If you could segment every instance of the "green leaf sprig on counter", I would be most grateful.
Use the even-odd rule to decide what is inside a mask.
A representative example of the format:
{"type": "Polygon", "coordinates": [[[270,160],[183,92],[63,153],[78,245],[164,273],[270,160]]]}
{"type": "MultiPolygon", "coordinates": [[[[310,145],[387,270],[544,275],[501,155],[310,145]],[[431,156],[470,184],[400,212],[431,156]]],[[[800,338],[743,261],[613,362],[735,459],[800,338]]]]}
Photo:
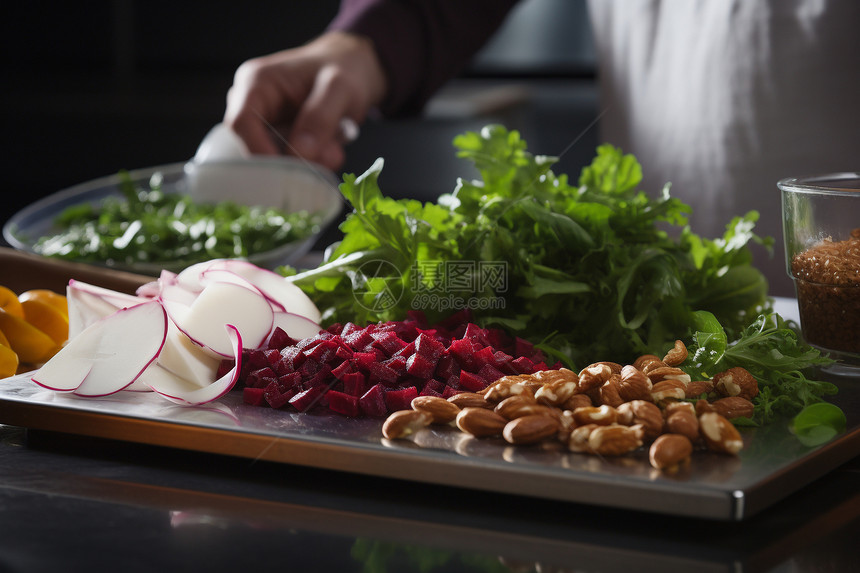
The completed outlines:
{"type": "MultiPolygon", "coordinates": [[[[423,309],[431,320],[445,317],[444,311],[422,304],[422,293],[449,292],[436,274],[422,270],[447,261],[473,262],[475,283],[481,264],[503,264],[506,272],[504,293],[492,288],[454,293],[470,301],[474,319],[479,325],[501,327],[536,344],[571,367],[605,359],[632,361],[637,355],[670,347],[675,339],[692,334],[693,311],[711,311],[725,328],[736,333],[767,304],[765,279],[751,264],[750,241],[768,242],[754,235],[755,211],[729,222],[724,237],[712,240],[698,236],[685,224],[691,208],[669,194],[669,184],[654,199],[638,189],[643,173],[635,158],[610,145],[601,145],[593,162],[583,169],[577,185],[551,171],[555,158],[531,155],[517,132],[494,125],[458,136],[454,142],[460,156],[473,162],[482,178],[476,181],[459,180],[454,190],[434,203],[384,197],[378,181],[384,163],[380,159],[362,176],[345,175],[340,190],[355,210],[340,227],[345,236],[322,266],[297,275],[293,280],[319,305],[327,322],[367,322],[402,319],[410,309],[423,309]],[[362,264],[384,260],[392,272],[372,279],[403,293],[395,305],[381,305],[356,296],[356,281],[367,281],[362,264]],[[504,305],[479,304],[502,297],[504,305]]],[[[364,289],[365,297],[377,296],[391,289],[364,289]]]]}
{"type": "Polygon", "coordinates": [[[305,212],[289,213],[269,207],[247,206],[228,201],[213,203],[194,202],[188,194],[164,192],[158,172],[151,178],[148,187],[138,187],[124,170],[120,175],[122,196],[109,196],[98,206],[88,203],[71,206],[62,211],[54,223],[61,231],[55,235],[40,238],[34,247],[36,252],[45,256],[77,261],[121,264],[129,266],[139,263],[189,264],[216,258],[242,258],[309,237],[319,229],[319,216],[305,212]]]}

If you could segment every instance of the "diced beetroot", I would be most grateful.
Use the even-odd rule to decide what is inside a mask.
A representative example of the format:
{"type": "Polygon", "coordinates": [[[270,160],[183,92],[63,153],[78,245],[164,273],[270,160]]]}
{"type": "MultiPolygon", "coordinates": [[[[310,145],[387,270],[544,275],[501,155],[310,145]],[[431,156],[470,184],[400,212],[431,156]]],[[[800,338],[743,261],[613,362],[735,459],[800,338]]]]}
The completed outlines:
{"type": "Polygon", "coordinates": [[[461,393],[462,391],[451,387],[451,386],[446,385],[442,393],[441,397],[447,400],[449,398],[454,395],[461,393]]]}
{"type": "Polygon", "coordinates": [[[342,338],[345,338],[355,332],[362,330],[362,328],[351,322],[347,322],[343,327],[340,333],[339,333],[342,338]]]}
{"type": "Polygon", "coordinates": [[[255,406],[261,406],[264,401],[264,388],[259,388],[245,387],[242,394],[244,403],[255,406]]]}
{"type": "Polygon", "coordinates": [[[335,335],[339,335],[343,332],[344,325],[340,323],[334,323],[324,330],[330,333],[335,335]]]}
{"type": "Polygon", "coordinates": [[[534,371],[535,372],[539,371],[543,371],[549,369],[547,365],[542,361],[538,362],[533,365],[534,371]]]}
{"type": "Polygon", "coordinates": [[[372,362],[369,367],[370,379],[370,384],[382,383],[389,386],[393,385],[397,382],[398,376],[397,372],[380,362],[372,362]]]}
{"type": "Polygon", "coordinates": [[[344,375],[342,379],[343,387],[343,391],[348,394],[355,396],[361,396],[364,394],[366,386],[366,379],[365,375],[359,372],[354,372],[344,375]]]}
{"type": "Polygon", "coordinates": [[[271,363],[262,350],[254,349],[248,351],[245,360],[246,364],[248,365],[249,371],[257,370],[261,368],[271,366],[271,363]]]}
{"type": "Polygon", "coordinates": [[[490,364],[485,364],[478,373],[478,376],[482,378],[485,382],[485,386],[503,377],[505,374],[490,364]]]}
{"type": "Polygon", "coordinates": [[[430,336],[422,332],[415,340],[415,352],[425,358],[430,362],[435,363],[442,355],[445,351],[445,346],[430,336]]]}
{"type": "Polygon", "coordinates": [[[503,348],[508,348],[512,342],[510,337],[503,331],[499,329],[484,329],[484,335],[488,342],[488,345],[496,349],[503,348]]]}
{"type": "Polygon", "coordinates": [[[359,350],[363,349],[372,343],[373,340],[368,329],[364,329],[351,333],[348,335],[343,335],[344,340],[348,346],[354,350],[359,350]]]}
{"type": "Polygon", "coordinates": [[[324,387],[314,386],[298,393],[289,399],[289,403],[300,412],[305,412],[314,406],[321,402],[325,389],[324,387]]]}
{"type": "Polygon", "coordinates": [[[474,368],[475,364],[474,356],[475,350],[471,341],[466,338],[461,338],[452,341],[448,348],[449,352],[460,362],[463,368],[470,369],[474,368]]]}
{"type": "Polygon", "coordinates": [[[359,413],[359,398],[345,393],[334,390],[329,390],[326,395],[329,409],[340,414],[351,417],[356,417],[359,413]]]}
{"type": "Polygon", "coordinates": [[[534,363],[528,358],[524,356],[521,356],[511,361],[510,366],[512,367],[516,374],[530,374],[535,372],[534,363]]]}
{"type": "Polygon", "coordinates": [[[306,357],[298,347],[294,346],[290,346],[281,350],[281,358],[278,364],[278,368],[283,368],[287,371],[293,371],[298,369],[306,359],[306,357]]]}
{"type": "Polygon", "coordinates": [[[319,362],[315,360],[311,359],[306,359],[298,370],[302,374],[303,378],[307,379],[313,376],[318,372],[319,372],[323,365],[319,362]]]}
{"type": "Polygon", "coordinates": [[[290,389],[300,389],[302,382],[302,378],[301,374],[297,372],[293,372],[278,377],[278,383],[282,392],[290,389]]]}
{"type": "Polygon", "coordinates": [[[271,334],[267,343],[267,348],[280,350],[288,346],[295,345],[297,341],[291,337],[280,327],[276,327],[271,334]]]}
{"type": "Polygon", "coordinates": [[[245,385],[252,387],[265,387],[270,382],[277,379],[277,375],[275,373],[270,367],[267,366],[250,372],[245,378],[245,385]]]}
{"type": "Polygon", "coordinates": [[[415,343],[416,342],[412,341],[395,353],[394,356],[402,356],[406,358],[410,356],[415,353],[415,343]]]}
{"type": "Polygon", "coordinates": [[[468,323],[464,332],[463,337],[471,340],[479,344],[483,347],[491,346],[491,344],[484,329],[473,323],[468,323]]]}
{"type": "Polygon", "coordinates": [[[225,375],[233,369],[235,365],[235,361],[232,359],[224,359],[219,362],[216,374],[216,379],[219,379],[225,375]]]}
{"type": "Polygon", "coordinates": [[[328,363],[335,355],[338,345],[334,340],[324,340],[313,347],[306,350],[304,352],[308,359],[312,359],[322,363],[328,363]]]}
{"type": "Polygon", "coordinates": [[[431,378],[434,374],[436,369],[436,363],[428,358],[418,353],[416,353],[409,357],[405,364],[405,371],[412,376],[427,379],[431,378]]]}
{"type": "Polygon", "coordinates": [[[430,389],[440,394],[444,389],[445,383],[439,380],[435,379],[429,379],[424,386],[424,389],[430,389]]]}
{"type": "Polygon", "coordinates": [[[270,407],[275,408],[280,408],[287,404],[290,399],[297,393],[297,389],[282,389],[277,380],[276,380],[265,387],[263,397],[270,407]]]}
{"type": "Polygon", "coordinates": [[[373,346],[381,350],[389,357],[393,355],[407,345],[395,332],[388,331],[386,332],[374,333],[372,336],[374,340],[373,346]]]}
{"type": "Polygon", "coordinates": [[[331,375],[339,380],[343,380],[343,377],[347,374],[355,372],[355,367],[351,361],[345,361],[340,364],[331,370],[331,375]]]}
{"type": "Polygon", "coordinates": [[[306,388],[317,386],[325,387],[327,388],[332,386],[337,380],[331,374],[332,370],[330,366],[326,364],[323,364],[318,371],[309,377],[303,375],[303,386],[306,388]]]}
{"type": "Polygon", "coordinates": [[[361,410],[365,415],[373,417],[384,417],[387,413],[387,409],[384,398],[385,392],[383,385],[378,384],[371,387],[359,400],[359,406],[361,410]]]}
{"type": "Polygon", "coordinates": [[[342,360],[350,360],[353,356],[354,352],[347,346],[341,340],[341,344],[339,344],[335,353],[335,358],[342,360]]]}
{"type": "Polygon", "coordinates": [[[464,370],[460,373],[459,380],[459,385],[461,389],[471,392],[477,392],[484,389],[488,384],[484,378],[476,374],[464,370]]]}
{"type": "Polygon", "coordinates": [[[418,395],[423,396],[429,396],[440,397],[443,395],[439,391],[427,386],[425,386],[418,395]]]}
{"type": "Polygon", "coordinates": [[[385,365],[396,373],[398,378],[399,378],[406,374],[407,362],[407,358],[402,356],[393,356],[389,359],[384,361],[383,364],[385,365]]]}
{"type": "Polygon", "coordinates": [[[390,390],[386,392],[384,396],[385,400],[385,404],[390,412],[409,409],[411,408],[411,403],[414,398],[418,396],[418,390],[413,386],[397,390],[390,390]]]}
{"type": "Polygon", "coordinates": [[[474,365],[471,370],[479,370],[484,366],[490,364],[490,365],[494,364],[494,349],[489,346],[485,346],[477,350],[473,355],[474,365]]]}
{"type": "Polygon", "coordinates": [[[435,376],[441,380],[445,380],[458,373],[460,369],[456,362],[455,358],[449,354],[443,354],[439,359],[436,365],[435,376]]]}
{"type": "Polygon", "coordinates": [[[439,322],[436,326],[450,330],[452,330],[459,326],[469,324],[473,318],[471,309],[463,309],[451,315],[443,321],[439,322]]]}
{"type": "Polygon", "coordinates": [[[377,357],[374,353],[354,352],[352,360],[358,370],[365,372],[369,372],[373,364],[377,363],[377,357]]]}

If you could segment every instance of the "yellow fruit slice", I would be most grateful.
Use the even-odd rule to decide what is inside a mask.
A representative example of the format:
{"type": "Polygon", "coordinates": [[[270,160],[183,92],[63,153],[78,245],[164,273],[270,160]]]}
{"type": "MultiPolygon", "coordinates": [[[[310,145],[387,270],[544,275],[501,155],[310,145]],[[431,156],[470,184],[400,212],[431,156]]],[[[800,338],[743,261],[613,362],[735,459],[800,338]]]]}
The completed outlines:
{"type": "Polygon", "coordinates": [[[68,339],[68,317],[58,309],[41,300],[33,299],[28,299],[21,302],[24,313],[24,319],[29,323],[48,335],[57,345],[63,344],[68,339]]]}
{"type": "Polygon", "coordinates": [[[38,364],[46,361],[58,351],[59,345],[48,335],[29,323],[23,318],[11,314],[0,308],[0,329],[9,342],[9,346],[17,354],[19,361],[34,364],[38,364]]]}
{"type": "Polygon", "coordinates": [[[18,295],[18,300],[22,303],[32,300],[35,300],[49,305],[60,311],[63,315],[68,316],[68,304],[65,296],[56,292],[46,289],[33,289],[24,292],[18,295]]]}
{"type": "Polygon", "coordinates": [[[14,316],[21,318],[24,316],[20,301],[15,293],[7,287],[0,285],[0,309],[14,316]]]}
{"type": "Polygon", "coordinates": [[[11,348],[4,344],[0,344],[0,378],[5,378],[16,374],[19,362],[19,359],[17,355],[11,348]]]}

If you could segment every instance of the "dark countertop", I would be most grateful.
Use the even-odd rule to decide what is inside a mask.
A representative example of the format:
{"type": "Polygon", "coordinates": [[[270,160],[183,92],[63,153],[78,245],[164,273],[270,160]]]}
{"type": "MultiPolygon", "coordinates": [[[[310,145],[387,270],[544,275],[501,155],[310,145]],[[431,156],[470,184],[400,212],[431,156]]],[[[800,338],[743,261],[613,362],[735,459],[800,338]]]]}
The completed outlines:
{"type": "Polygon", "coordinates": [[[856,554],[855,540],[860,527],[860,458],[848,463],[745,522],[734,523],[678,518],[404,482],[294,466],[0,426],[0,571],[108,570],[122,563],[122,571],[182,570],[234,571],[239,568],[303,571],[411,571],[434,572],[471,571],[784,571],[847,572],[856,554]]]}

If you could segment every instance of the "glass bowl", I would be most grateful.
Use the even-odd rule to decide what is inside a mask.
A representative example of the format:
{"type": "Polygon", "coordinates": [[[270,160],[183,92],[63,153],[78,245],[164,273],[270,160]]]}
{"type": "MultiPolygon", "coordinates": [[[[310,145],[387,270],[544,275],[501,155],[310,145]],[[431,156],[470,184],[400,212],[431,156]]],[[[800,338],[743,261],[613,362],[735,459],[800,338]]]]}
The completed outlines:
{"type": "MultiPolygon", "coordinates": [[[[193,199],[201,201],[231,200],[239,204],[275,207],[289,212],[304,211],[317,214],[321,219],[315,233],[301,240],[285,244],[268,251],[249,254],[248,260],[259,266],[272,269],[280,265],[293,264],[311,249],[319,237],[341,214],[344,202],[337,188],[339,181],[331,171],[290,157],[257,157],[249,159],[215,161],[203,164],[175,163],[129,171],[129,176],[135,184],[146,187],[153,175],[160,174],[164,192],[188,193],[193,199]]],[[[65,208],[82,203],[98,204],[109,196],[121,197],[121,175],[115,174],[86,182],[55,193],[33,203],[13,215],[3,227],[3,237],[13,248],[38,254],[35,245],[39,238],[57,233],[55,219],[65,208]]],[[[88,263],[157,277],[162,269],[178,271],[196,260],[139,262],[128,264],[106,261],[88,263]]]]}
{"type": "Polygon", "coordinates": [[[860,172],[847,172],[807,177],[786,178],[778,182],[782,198],[782,210],[787,270],[795,285],[798,302],[802,334],[806,342],[828,354],[838,362],[829,371],[843,374],[860,376],[860,172]]]}

